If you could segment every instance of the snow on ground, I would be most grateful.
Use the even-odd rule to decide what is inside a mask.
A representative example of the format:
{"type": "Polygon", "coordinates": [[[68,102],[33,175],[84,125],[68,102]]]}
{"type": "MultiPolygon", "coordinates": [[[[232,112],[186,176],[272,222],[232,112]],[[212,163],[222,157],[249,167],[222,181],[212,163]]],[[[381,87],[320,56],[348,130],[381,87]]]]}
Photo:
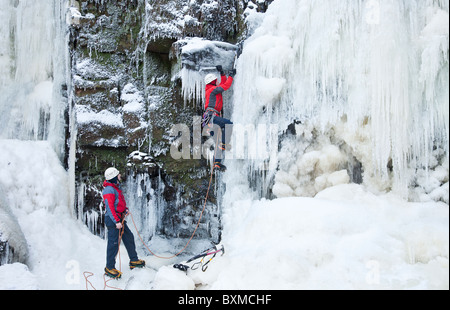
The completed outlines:
{"type": "MultiPolygon", "coordinates": [[[[448,206],[444,204],[423,204],[407,203],[390,196],[375,196],[357,185],[342,185],[321,192],[317,198],[284,198],[271,201],[237,201],[225,211],[223,241],[226,251],[224,256],[216,258],[205,273],[198,271],[188,271],[188,275],[200,289],[267,289],[271,290],[288,289],[449,289],[448,270],[449,236],[448,223],[448,206]]],[[[157,274],[166,273],[170,277],[167,269],[161,269],[157,274]]]]}
{"type": "Polygon", "coordinates": [[[232,208],[228,211],[224,235],[225,246],[228,250],[217,279],[212,283],[211,288],[291,289],[425,289],[448,288],[448,205],[409,204],[386,197],[375,196],[356,185],[342,185],[323,191],[318,198],[287,198],[270,201],[245,201],[234,203],[232,208]]]}
{"type": "MultiPolygon", "coordinates": [[[[147,263],[148,268],[130,271],[127,267],[128,259],[125,249],[121,248],[121,268],[125,276],[119,281],[109,281],[108,285],[125,289],[336,289],[449,289],[449,218],[448,205],[441,203],[408,203],[390,195],[374,195],[360,185],[338,185],[323,191],[314,198],[284,198],[273,200],[239,200],[224,208],[223,221],[224,225],[223,238],[225,254],[214,259],[205,273],[200,270],[182,272],[171,267],[173,263],[183,262],[186,256],[165,260],[152,256],[138,243],[139,254],[147,263]]],[[[0,139],[0,187],[7,194],[6,198],[25,236],[28,246],[28,265],[17,263],[0,266],[0,289],[86,289],[85,271],[95,273],[89,280],[96,289],[104,289],[103,272],[107,242],[93,235],[81,223],[74,219],[68,205],[67,173],[60,165],[57,157],[47,142],[32,142],[0,139]]],[[[169,255],[167,245],[158,240],[150,247],[160,255],[169,255]]],[[[178,239],[174,253],[181,244],[178,239]]]]}

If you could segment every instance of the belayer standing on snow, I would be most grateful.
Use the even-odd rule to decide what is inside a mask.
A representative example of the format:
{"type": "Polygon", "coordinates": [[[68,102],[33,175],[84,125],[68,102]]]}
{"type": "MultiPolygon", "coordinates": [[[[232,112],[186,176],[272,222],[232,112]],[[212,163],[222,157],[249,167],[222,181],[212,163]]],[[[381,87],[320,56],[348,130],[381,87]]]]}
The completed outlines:
{"type": "Polygon", "coordinates": [[[120,278],[122,273],[118,270],[115,267],[116,256],[119,250],[120,238],[125,246],[130,260],[129,267],[132,269],[145,266],[145,261],[138,259],[135,246],[134,237],[124,220],[128,210],[125,199],[120,186],[121,176],[119,171],[115,168],[111,167],[105,171],[105,180],[103,184],[104,189],[102,193],[106,211],[105,222],[108,231],[107,238],[107,252],[105,274],[114,278],[120,278]]]}
{"type": "MultiPolygon", "coordinates": [[[[233,123],[228,119],[222,117],[223,100],[222,93],[229,89],[233,82],[233,77],[235,74],[235,70],[227,77],[224,73],[221,65],[216,67],[221,77],[220,84],[217,84],[217,76],[214,74],[207,74],[205,78],[205,111],[203,115],[202,127],[216,125],[220,127],[221,135],[221,139],[215,147],[214,170],[225,171],[227,167],[222,164],[222,153],[229,148],[227,137],[231,137],[231,126],[233,123]],[[229,132],[226,132],[225,128],[229,129],[229,132]]],[[[212,137],[214,134],[214,130],[209,131],[212,137]]]]}

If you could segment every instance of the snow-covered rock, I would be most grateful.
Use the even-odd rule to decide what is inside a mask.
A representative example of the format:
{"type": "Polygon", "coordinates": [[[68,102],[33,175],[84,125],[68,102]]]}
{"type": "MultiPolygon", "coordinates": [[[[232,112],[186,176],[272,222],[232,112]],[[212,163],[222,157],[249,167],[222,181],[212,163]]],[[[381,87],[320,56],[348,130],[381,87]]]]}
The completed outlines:
{"type": "Polygon", "coordinates": [[[26,240],[24,235],[17,220],[10,209],[5,198],[5,192],[0,185],[0,265],[9,264],[17,262],[25,264],[28,257],[28,249],[26,240]]]}

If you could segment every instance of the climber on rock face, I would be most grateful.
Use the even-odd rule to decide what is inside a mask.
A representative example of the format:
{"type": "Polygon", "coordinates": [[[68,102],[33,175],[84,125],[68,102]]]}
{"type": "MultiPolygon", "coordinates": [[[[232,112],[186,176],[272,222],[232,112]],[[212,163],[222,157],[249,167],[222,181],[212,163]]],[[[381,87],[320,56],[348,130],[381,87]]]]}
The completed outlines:
{"type": "Polygon", "coordinates": [[[233,123],[228,119],[222,117],[223,101],[222,93],[228,90],[231,86],[233,82],[233,77],[236,72],[234,68],[232,73],[227,77],[223,71],[222,66],[218,65],[216,68],[221,77],[220,84],[217,83],[218,77],[212,73],[206,75],[205,80],[206,87],[205,88],[205,111],[203,115],[202,127],[208,126],[210,131],[210,135],[213,136],[215,131],[221,132],[221,136],[217,138],[218,143],[215,147],[214,166],[214,170],[225,171],[226,167],[222,163],[223,156],[222,155],[223,151],[228,150],[229,146],[228,142],[231,135],[232,125],[233,123]]]}

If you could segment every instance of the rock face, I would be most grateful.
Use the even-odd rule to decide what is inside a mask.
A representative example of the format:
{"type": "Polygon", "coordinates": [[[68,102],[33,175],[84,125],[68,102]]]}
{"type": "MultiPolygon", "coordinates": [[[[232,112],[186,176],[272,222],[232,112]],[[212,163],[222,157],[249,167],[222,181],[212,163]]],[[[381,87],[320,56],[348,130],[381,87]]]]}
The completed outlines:
{"type": "MultiPolygon", "coordinates": [[[[177,136],[171,136],[171,128],[176,124],[186,124],[190,130],[191,142],[195,128],[195,118],[202,115],[201,96],[187,96],[186,92],[196,91],[185,87],[198,84],[202,76],[197,65],[212,52],[209,48],[184,55],[182,47],[186,45],[186,38],[199,38],[210,41],[217,46],[224,41],[226,51],[233,53],[225,59],[225,67],[231,67],[237,44],[247,36],[245,10],[265,10],[271,1],[261,2],[257,5],[234,0],[215,1],[199,0],[171,0],[157,1],[129,0],[109,1],[87,0],[71,2],[70,31],[70,51],[72,67],[72,105],[76,114],[76,203],[78,217],[88,225],[93,233],[104,235],[101,195],[104,169],[113,165],[121,171],[125,180],[123,186],[131,210],[136,216],[147,240],[156,234],[165,237],[190,237],[203,207],[209,179],[209,162],[206,158],[174,159],[170,152],[171,144],[177,136]],[[182,76],[187,72],[197,73],[194,77],[182,76]]],[[[213,190],[196,236],[218,242],[220,238],[220,203],[217,190],[213,190]]]]}

